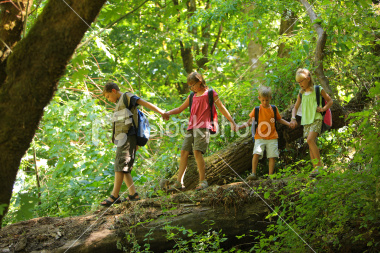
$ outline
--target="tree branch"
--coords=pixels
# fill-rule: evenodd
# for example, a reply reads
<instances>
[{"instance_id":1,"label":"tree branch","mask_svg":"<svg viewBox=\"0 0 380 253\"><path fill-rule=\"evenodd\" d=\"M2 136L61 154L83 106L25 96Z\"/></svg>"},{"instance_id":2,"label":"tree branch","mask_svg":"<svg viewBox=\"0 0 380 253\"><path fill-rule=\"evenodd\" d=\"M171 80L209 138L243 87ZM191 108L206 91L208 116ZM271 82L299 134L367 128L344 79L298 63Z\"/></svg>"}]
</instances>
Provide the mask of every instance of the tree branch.
<instances>
[{"instance_id":1,"label":"tree branch","mask_svg":"<svg viewBox=\"0 0 380 253\"><path fill-rule=\"evenodd\" d=\"M213 45L212 49L210 53L211 53L211 55L213 54L215 50L219 40L223 31L223 25L224 19L222 19L220 24L218 33L215 41Z\"/></svg>"},{"instance_id":2,"label":"tree branch","mask_svg":"<svg viewBox=\"0 0 380 253\"><path fill-rule=\"evenodd\" d=\"M317 18L317 16L312 7L307 0L299 0L303 5L305 7L310 19L313 24L314 22L314 27L318 35L318 38L316 47L314 63L317 68L315 69L315 73L322 86L326 91L328 93L333 97L334 96L330 87L328 78L325 76L323 68L324 49L327 38L327 34L326 33L323 29L320 23L321 22L316 22Z\"/></svg>"}]
</instances>

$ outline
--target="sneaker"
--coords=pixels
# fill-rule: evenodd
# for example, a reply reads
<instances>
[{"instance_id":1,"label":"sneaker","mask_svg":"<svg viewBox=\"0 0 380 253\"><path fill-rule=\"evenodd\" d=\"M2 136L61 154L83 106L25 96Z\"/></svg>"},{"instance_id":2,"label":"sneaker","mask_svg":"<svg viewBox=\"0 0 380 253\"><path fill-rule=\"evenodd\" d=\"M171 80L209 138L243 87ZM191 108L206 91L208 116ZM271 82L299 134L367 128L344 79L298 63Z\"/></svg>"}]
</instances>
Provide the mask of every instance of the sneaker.
<instances>
[{"instance_id":1,"label":"sneaker","mask_svg":"<svg viewBox=\"0 0 380 253\"><path fill-rule=\"evenodd\" d=\"M253 173L247 177L246 181L250 181L257 180L258 179L255 173Z\"/></svg>"},{"instance_id":2,"label":"sneaker","mask_svg":"<svg viewBox=\"0 0 380 253\"><path fill-rule=\"evenodd\" d=\"M208 184L206 180L202 180L204 181L200 181L198 187L195 189L198 191L204 189L208 187Z\"/></svg>"},{"instance_id":3,"label":"sneaker","mask_svg":"<svg viewBox=\"0 0 380 253\"><path fill-rule=\"evenodd\" d=\"M182 190L182 184L180 182L176 181L172 184L170 185L169 186L167 190L169 192L174 191L178 191Z\"/></svg>"}]
</instances>

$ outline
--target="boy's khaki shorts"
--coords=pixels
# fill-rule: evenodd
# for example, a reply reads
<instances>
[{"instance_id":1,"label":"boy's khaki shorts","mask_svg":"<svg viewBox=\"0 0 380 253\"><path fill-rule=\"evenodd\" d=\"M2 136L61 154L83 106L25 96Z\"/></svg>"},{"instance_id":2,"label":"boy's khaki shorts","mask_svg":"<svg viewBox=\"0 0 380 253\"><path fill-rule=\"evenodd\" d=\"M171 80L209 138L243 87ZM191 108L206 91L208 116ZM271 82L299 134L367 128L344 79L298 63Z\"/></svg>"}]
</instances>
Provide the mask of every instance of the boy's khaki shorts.
<instances>
[{"instance_id":1,"label":"boy's khaki shorts","mask_svg":"<svg viewBox=\"0 0 380 253\"><path fill-rule=\"evenodd\" d=\"M187 131L182 147L182 150L190 152L193 150L201 151L203 154L206 153L209 143L210 138L210 134L209 129L203 128L199 128L197 129L192 129Z\"/></svg>"},{"instance_id":2,"label":"boy's khaki shorts","mask_svg":"<svg viewBox=\"0 0 380 253\"><path fill-rule=\"evenodd\" d=\"M266 149L267 158L278 158L279 156L278 143L278 139L272 139L268 140L264 139L255 139L253 154L257 154L259 155L259 159L262 159L263 157L264 152Z\"/></svg>"},{"instance_id":3,"label":"boy's khaki shorts","mask_svg":"<svg viewBox=\"0 0 380 253\"><path fill-rule=\"evenodd\" d=\"M120 172L131 173L135 158L136 148L136 135L129 135L131 136L127 136L127 140L126 141L122 146L118 147L117 146L116 155L114 166L114 171L116 172Z\"/></svg>"}]
</instances>

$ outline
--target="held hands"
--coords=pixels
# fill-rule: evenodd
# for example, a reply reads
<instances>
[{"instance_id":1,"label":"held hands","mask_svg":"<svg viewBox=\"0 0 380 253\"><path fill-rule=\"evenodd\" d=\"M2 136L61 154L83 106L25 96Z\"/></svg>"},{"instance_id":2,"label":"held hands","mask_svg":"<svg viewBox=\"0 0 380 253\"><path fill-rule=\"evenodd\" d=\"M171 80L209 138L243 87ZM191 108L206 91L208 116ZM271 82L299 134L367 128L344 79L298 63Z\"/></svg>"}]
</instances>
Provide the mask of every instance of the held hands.
<instances>
[{"instance_id":1,"label":"held hands","mask_svg":"<svg viewBox=\"0 0 380 253\"><path fill-rule=\"evenodd\" d=\"M293 129L297 126L297 121L295 119L291 119L291 121L289 127Z\"/></svg>"},{"instance_id":2,"label":"held hands","mask_svg":"<svg viewBox=\"0 0 380 253\"><path fill-rule=\"evenodd\" d=\"M231 122L230 125L231 123L231 130L234 131L238 131L239 129L238 128L238 124L237 126L235 122Z\"/></svg>"},{"instance_id":3,"label":"held hands","mask_svg":"<svg viewBox=\"0 0 380 253\"><path fill-rule=\"evenodd\" d=\"M165 120L169 120L170 116L168 113L169 112L166 112L162 114L162 118Z\"/></svg>"}]
</instances>

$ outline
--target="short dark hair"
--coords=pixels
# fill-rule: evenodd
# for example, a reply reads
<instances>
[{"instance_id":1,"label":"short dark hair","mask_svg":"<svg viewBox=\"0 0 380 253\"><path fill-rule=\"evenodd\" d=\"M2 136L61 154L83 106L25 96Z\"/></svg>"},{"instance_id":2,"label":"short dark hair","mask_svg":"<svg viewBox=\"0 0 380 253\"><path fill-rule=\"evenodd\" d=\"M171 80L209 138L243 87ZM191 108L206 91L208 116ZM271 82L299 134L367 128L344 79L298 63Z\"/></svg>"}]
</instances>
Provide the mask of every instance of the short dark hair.
<instances>
[{"instance_id":1,"label":"short dark hair","mask_svg":"<svg viewBox=\"0 0 380 253\"><path fill-rule=\"evenodd\" d=\"M103 92L103 94L112 92L113 89L117 90L115 91L120 91L120 90L117 84L113 82L107 82L104 87Z\"/></svg>"}]
</instances>

